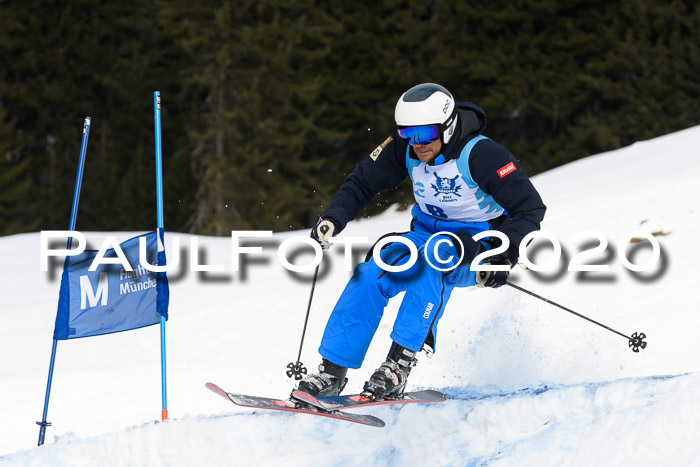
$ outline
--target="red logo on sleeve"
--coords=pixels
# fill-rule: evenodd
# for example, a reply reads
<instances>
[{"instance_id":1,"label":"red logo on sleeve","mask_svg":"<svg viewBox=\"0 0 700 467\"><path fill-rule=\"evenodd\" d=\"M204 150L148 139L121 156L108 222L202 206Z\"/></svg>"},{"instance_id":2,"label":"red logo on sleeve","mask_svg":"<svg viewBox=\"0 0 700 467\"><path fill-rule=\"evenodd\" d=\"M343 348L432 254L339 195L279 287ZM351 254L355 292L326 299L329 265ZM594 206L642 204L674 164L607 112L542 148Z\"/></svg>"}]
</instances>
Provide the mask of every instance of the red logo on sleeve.
<instances>
[{"instance_id":1,"label":"red logo on sleeve","mask_svg":"<svg viewBox=\"0 0 700 467\"><path fill-rule=\"evenodd\" d=\"M511 162L506 165L498 170L497 172L500 178L503 178L510 173L516 170L516 167L513 162Z\"/></svg>"}]
</instances>

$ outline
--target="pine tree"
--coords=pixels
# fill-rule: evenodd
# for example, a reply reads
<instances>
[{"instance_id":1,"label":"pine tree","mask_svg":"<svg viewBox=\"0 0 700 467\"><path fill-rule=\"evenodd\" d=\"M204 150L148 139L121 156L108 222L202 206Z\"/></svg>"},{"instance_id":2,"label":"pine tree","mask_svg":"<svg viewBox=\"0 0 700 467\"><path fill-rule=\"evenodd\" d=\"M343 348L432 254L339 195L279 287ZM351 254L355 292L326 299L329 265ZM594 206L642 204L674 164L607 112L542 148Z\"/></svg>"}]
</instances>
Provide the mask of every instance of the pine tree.
<instances>
[{"instance_id":1,"label":"pine tree","mask_svg":"<svg viewBox=\"0 0 700 467\"><path fill-rule=\"evenodd\" d=\"M14 135L14 122L8 118L6 109L0 106L0 234L11 234L24 231L28 226L31 230L37 228L38 224L24 208L32 197L32 184L29 175L29 169L30 159L22 156L15 148L16 142Z\"/></svg>"},{"instance_id":2,"label":"pine tree","mask_svg":"<svg viewBox=\"0 0 700 467\"><path fill-rule=\"evenodd\" d=\"M322 100L329 104L323 113L322 125L329 130L328 139L317 141L316 151L325 161L324 171L319 174L318 197L313 207L316 216L322 212L345 177L369 154L395 130L394 110L397 99L407 89L424 81L445 82L441 70L432 67L432 58L443 44L438 33L442 24L437 16L437 1L425 2L355 2L320 1L317 6L333 18L339 18L339 27L332 32L331 51L319 65L318 73L329 77L328 83L322 90ZM407 181L394 191L381 193L360 215L367 216L384 211L390 204L408 201L412 198L411 184ZM311 226L317 217L312 217L306 225Z\"/></svg>"},{"instance_id":3,"label":"pine tree","mask_svg":"<svg viewBox=\"0 0 700 467\"><path fill-rule=\"evenodd\" d=\"M0 100L13 116L12 129L15 141L12 153L25 160L22 180L28 178L33 187L31 200L22 204L23 214L32 221L22 228L58 229L67 227L79 153L83 118L91 115L93 124L88 148L78 224L81 229L106 230L151 229L155 223L155 196L152 92L162 90L166 101L177 87L178 76L167 70L178 65L178 53L173 41L153 21L157 11L153 2L132 0L101 3L78 0L68 3L57 1L41 2L29 0L25 2L4 2L0 4L0 29L3 33L0 43ZM181 113L175 111L176 118L164 120L164 157L166 147L179 146L180 131L170 131ZM165 205L173 225L182 225L185 221L176 219L182 211ZM189 166L185 165L176 175L187 189Z\"/></svg>"},{"instance_id":4,"label":"pine tree","mask_svg":"<svg viewBox=\"0 0 700 467\"><path fill-rule=\"evenodd\" d=\"M310 65L327 53L324 37L324 26L310 2L285 2L270 0L241 2L213 1L192 8L187 1L182 4L162 3L161 20L178 30L181 45L192 61L192 66L183 73L197 116L188 127L190 142L183 150L191 154L198 185L196 203L189 228L196 232L221 235L232 229L260 228L286 230L295 225L308 208L306 200L314 188L313 170L319 164L305 151L311 137L321 131L317 124L320 113L317 95L323 80L310 74Z\"/></svg>"},{"instance_id":5,"label":"pine tree","mask_svg":"<svg viewBox=\"0 0 700 467\"><path fill-rule=\"evenodd\" d=\"M155 206L152 92L162 91L166 227L221 235L232 229L291 229L311 226L346 175L394 130L393 111L398 95L415 84L431 81L445 85L459 101L473 101L485 109L490 120L486 133L510 149L530 175L576 159L700 123L700 85L696 77L700 62L700 6L689 0L570 0L462 2L388 0L379 2L208 0L196 4L182 0L126 0L122 2L0 0L0 234L66 227L76 173L83 117L93 117L80 206L80 230L143 230L153 228ZM394 202L413 202L409 183L376 199L363 214L372 215Z\"/></svg>"}]
</instances>

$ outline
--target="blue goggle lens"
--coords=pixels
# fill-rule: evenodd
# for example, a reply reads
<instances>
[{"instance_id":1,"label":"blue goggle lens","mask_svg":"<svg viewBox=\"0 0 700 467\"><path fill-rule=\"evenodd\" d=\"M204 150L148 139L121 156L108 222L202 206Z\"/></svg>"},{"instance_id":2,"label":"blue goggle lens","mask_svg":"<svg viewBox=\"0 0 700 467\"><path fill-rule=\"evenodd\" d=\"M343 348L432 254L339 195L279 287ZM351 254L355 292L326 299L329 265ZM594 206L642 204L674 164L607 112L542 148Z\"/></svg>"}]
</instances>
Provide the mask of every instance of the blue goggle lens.
<instances>
[{"instance_id":1,"label":"blue goggle lens","mask_svg":"<svg viewBox=\"0 0 700 467\"><path fill-rule=\"evenodd\" d=\"M400 128L398 130L399 136L404 139L408 140L409 144L428 144L438 139L439 137L439 133L437 125L424 125L422 126L416 126Z\"/></svg>"}]
</instances>

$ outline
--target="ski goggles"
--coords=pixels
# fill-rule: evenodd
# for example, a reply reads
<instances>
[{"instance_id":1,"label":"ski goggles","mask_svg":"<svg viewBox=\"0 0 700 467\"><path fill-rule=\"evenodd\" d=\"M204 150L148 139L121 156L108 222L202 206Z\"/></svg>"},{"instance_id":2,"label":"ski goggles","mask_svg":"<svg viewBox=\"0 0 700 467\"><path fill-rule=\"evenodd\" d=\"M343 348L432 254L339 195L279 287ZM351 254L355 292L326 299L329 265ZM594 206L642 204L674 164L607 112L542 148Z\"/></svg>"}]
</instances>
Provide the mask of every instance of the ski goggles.
<instances>
[{"instance_id":1,"label":"ski goggles","mask_svg":"<svg viewBox=\"0 0 700 467\"><path fill-rule=\"evenodd\" d=\"M398 131L400 138L408 140L408 144L422 144L420 145L428 144L440 138L440 134L438 125L424 125L420 126L399 127Z\"/></svg>"}]
</instances>

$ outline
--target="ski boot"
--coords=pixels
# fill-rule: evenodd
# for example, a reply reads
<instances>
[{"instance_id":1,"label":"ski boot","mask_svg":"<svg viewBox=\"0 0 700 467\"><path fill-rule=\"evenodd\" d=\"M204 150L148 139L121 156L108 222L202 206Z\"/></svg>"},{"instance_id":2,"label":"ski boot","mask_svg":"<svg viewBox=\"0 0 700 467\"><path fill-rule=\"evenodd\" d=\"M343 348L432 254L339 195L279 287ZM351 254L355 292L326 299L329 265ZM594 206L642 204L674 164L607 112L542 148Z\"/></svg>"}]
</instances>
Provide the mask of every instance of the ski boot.
<instances>
[{"instance_id":1,"label":"ski boot","mask_svg":"<svg viewBox=\"0 0 700 467\"><path fill-rule=\"evenodd\" d=\"M398 399L402 397L406 386L408 375L417 362L415 356L417 352L409 350L394 342L392 345L386 361L376 370L365 384L361 395L371 400L376 401L386 398Z\"/></svg>"},{"instance_id":2,"label":"ski boot","mask_svg":"<svg viewBox=\"0 0 700 467\"><path fill-rule=\"evenodd\" d=\"M310 374L303 378L299 383L298 390L316 397L334 396L339 395L344 388L347 382L346 374L348 369L335 364L324 358L319 366L319 373Z\"/></svg>"}]
</instances>

